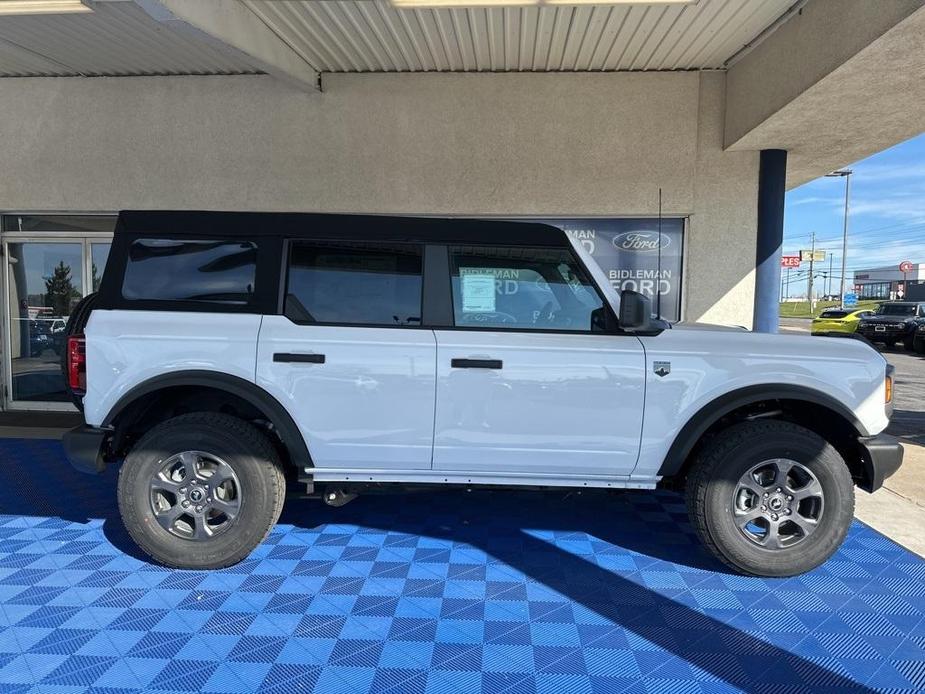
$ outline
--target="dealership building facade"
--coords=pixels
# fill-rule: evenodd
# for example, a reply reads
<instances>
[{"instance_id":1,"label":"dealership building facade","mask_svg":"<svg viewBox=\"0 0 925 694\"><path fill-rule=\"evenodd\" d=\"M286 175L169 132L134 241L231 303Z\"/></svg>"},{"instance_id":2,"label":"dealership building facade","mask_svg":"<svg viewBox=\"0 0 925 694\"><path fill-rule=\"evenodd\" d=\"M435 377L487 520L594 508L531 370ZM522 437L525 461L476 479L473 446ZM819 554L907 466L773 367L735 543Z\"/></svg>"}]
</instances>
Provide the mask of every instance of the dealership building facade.
<instances>
[{"instance_id":1,"label":"dealership building facade","mask_svg":"<svg viewBox=\"0 0 925 694\"><path fill-rule=\"evenodd\" d=\"M541 219L559 225L589 247L616 286L662 293L666 317L775 329L784 191L925 130L925 11L922 0L721 0L589 3L508 2L442 3L373 1L267 2L260 0L85 0L45 12L0 0L0 237L4 253L2 360L5 409L66 409L57 368L60 328L75 300L94 289L106 261L115 213L122 209L270 210Z\"/></svg>"}]
</instances>

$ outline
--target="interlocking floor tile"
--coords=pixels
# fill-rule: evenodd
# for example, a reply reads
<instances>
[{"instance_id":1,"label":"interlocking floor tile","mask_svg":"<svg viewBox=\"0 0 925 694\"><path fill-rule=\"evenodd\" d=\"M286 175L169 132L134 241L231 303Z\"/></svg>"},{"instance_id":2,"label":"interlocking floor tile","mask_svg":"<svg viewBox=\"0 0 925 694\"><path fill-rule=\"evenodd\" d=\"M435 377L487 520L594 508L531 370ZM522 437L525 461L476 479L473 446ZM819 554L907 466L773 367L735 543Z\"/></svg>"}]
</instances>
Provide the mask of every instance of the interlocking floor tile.
<instances>
[{"instance_id":1,"label":"interlocking floor tile","mask_svg":"<svg viewBox=\"0 0 925 694\"><path fill-rule=\"evenodd\" d=\"M361 497L338 510L314 501L290 500L279 525L248 560L222 571L175 571L152 564L132 545L117 515L114 468L95 478L70 470L56 441L2 440L0 444L0 692L136 693L141 692L318 692L550 694L657 692L917 692L925 690L925 561L857 522L833 560L805 576L777 580L736 576L711 559L697 543L680 498L671 493L445 491Z\"/></svg>"}]
</instances>

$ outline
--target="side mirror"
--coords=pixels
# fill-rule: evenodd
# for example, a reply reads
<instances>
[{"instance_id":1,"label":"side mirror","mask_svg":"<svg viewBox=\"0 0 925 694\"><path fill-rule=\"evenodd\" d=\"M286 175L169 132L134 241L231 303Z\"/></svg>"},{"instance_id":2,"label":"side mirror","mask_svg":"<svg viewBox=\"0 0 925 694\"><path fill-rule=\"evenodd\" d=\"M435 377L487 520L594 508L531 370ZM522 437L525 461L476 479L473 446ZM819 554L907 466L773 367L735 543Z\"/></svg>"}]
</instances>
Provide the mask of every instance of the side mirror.
<instances>
[{"instance_id":1,"label":"side mirror","mask_svg":"<svg viewBox=\"0 0 925 694\"><path fill-rule=\"evenodd\" d=\"M651 301L641 293L630 290L623 290L621 294L619 322L622 330L644 330L650 327L652 317Z\"/></svg>"}]
</instances>

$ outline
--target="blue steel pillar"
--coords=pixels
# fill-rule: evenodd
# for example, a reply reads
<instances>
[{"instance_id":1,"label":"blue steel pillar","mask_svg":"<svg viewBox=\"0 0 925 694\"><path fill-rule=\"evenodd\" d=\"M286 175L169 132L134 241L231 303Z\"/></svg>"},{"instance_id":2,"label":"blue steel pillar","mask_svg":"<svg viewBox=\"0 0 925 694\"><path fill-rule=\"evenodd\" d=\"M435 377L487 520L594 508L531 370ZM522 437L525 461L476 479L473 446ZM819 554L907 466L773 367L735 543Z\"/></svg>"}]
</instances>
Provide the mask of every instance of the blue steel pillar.
<instances>
[{"instance_id":1,"label":"blue steel pillar","mask_svg":"<svg viewBox=\"0 0 925 694\"><path fill-rule=\"evenodd\" d=\"M779 302L781 274L780 262L782 246L787 152L783 150L762 150L760 156L758 199L756 265L754 311L754 328L756 332L777 333L779 326Z\"/></svg>"}]
</instances>

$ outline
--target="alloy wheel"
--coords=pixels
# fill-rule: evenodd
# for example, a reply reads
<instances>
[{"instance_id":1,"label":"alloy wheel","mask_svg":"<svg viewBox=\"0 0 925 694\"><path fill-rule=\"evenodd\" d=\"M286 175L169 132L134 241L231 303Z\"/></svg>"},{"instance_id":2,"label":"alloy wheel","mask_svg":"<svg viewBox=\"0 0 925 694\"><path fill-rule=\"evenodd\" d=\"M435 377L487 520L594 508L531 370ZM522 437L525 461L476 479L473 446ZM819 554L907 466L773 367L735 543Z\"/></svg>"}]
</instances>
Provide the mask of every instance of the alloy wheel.
<instances>
[{"instance_id":1,"label":"alloy wheel","mask_svg":"<svg viewBox=\"0 0 925 694\"><path fill-rule=\"evenodd\" d=\"M822 487L815 475L805 466L795 461L783 458L765 460L754 466L742 475L735 488L732 505L734 521L740 532L750 541L762 547L775 550L789 548L804 541L813 534L818 527L824 510L824 496Z\"/></svg>"},{"instance_id":2,"label":"alloy wheel","mask_svg":"<svg viewBox=\"0 0 925 694\"><path fill-rule=\"evenodd\" d=\"M160 526L175 536L196 541L204 541L224 532L232 525L239 514L242 502L242 490L236 474L230 465L218 456L202 451L186 451L172 455L166 459L150 480L150 504L155 517Z\"/></svg>"}]
</instances>

